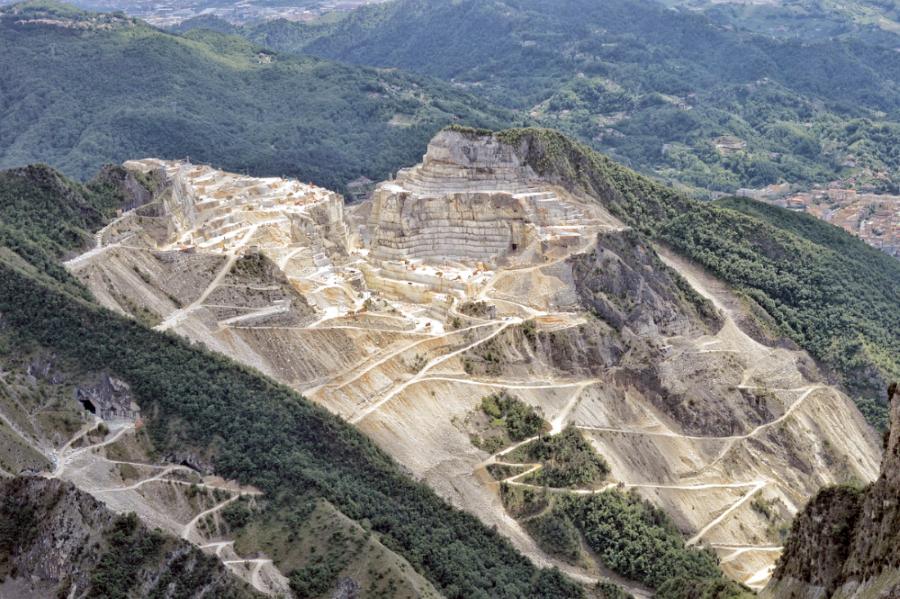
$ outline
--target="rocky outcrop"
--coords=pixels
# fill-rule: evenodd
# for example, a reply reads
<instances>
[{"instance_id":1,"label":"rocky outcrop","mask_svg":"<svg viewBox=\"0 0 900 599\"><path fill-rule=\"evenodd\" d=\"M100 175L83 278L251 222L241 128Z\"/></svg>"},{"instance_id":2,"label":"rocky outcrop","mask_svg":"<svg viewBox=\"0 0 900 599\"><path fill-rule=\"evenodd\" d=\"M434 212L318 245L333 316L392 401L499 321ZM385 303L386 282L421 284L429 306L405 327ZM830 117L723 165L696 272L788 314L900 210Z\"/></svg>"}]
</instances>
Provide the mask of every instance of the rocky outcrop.
<instances>
[{"instance_id":1,"label":"rocky outcrop","mask_svg":"<svg viewBox=\"0 0 900 599\"><path fill-rule=\"evenodd\" d=\"M292 287L285 275L269 258L262 254L253 252L245 255L238 259L225 278L222 285L218 287L208 296L207 300L210 306L220 306L209 308L216 316L226 322L248 326L275 325L286 326L299 324L313 315L314 311L305 298Z\"/></svg>"},{"instance_id":2,"label":"rocky outcrop","mask_svg":"<svg viewBox=\"0 0 900 599\"><path fill-rule=\"evenodd\" d=\"M377 221L374 245L376 256L387 259L408 258L458 258L480 260L490 260L504 255L526 244L527 239L522 208L512 195L483 192L454 193L434 198L419 198L408 191L381 186L376 192L373 216Z\"/></svg>"},{"instance_id":3,"label":"rocky outcrop","mask_svg":"<svg viewBox=\"0 0 900 599\"><path fill-rule=\"evenodd\" d=\"M779 581L792 581L783 586L795 587L794 581L800 582L807 587L806 593L793 589L790 594L800 597L830 597L840 582L844 565L851 551L854 530L859 520L863 496L862 491L853 487L845 486L824 489L809 503L802 514L798 515L783 557L775 576L773 588L779 587Z\"/></svg>"},{"instance_id":4,"label":"rocky outcrop","mask_svg":"<svg viewBox=\"0 0 900 599\"><path fill-rule=\"evenodd\" d=\"M56 356L52 355L37 355L29 361L26 370L27 375L31 380L36 381L40 380L55 385L62 383L64 379L63 375L56 369Z\"/></svg>"},{"instance_id":5,"label":"rocky outcrop","mask_svg":"<svg viewBox=\"0 0 900 599\"><path fill-rule=\"evenodd\" d=\"M139 406L135 402L129 385L123 381L104 373L95 384L77 386L75 392L76 399L90 412L107 421L124 420L136 420L140 414Z\"/></svg>"},{"instance_id":6,"label":"rocky outcrop","mask_svg":"<svg viewBox=\"0 0 900 599\"><path fill-rule=\"evenodd\" d=\"M214 558L206 556L185 542L148 530L133 516L118 516L91 496L60 480L18 476L0 484L0 596L33 599L58 596L76 598L91 596L225 597L236 598L257 596L227 574L224 567Z\"/></svg>"},{"instance_id":7,"label":"rocky outcrop","mask_svg":"<svg viewBox=\"0 0 900 599\"><path fill-rule=\"evenodd\" d=\"M135 421L140 415L140 408L135 402L129 385L124 381L105 373L76 376L71 372L66 370L65 365L53 354L39 353L28 360L25 372L28 383L43 388L42 395L49 395L48 388L53 388L52 394L66 393L68 403L71 396L76 402L71 402L70 408L80 404L82 408L106 421L126 420ZM64 391L71 386L72 392Z\"/></svg>"},{"instance_id":8,"label":"rocky outcrop","mask_svg":"<svg viewBox=\"0 0 900 599\"><path fill-rule=\"evenodd\" d=\"M598 235L595 247L589 252L571 257L571 261L576 289L584 306L617 330L627 327L639 335L666 335L685 334L692 331L703 333L717 330L723 321L710 302L699 296L679 275L662 263L654 251L632 229L618 232L602 233Z\"/></svg>"},{"instance_id":9,"label":"rocky outcrop","mask_svg":"<svg viewBox=\"0 0 900 599\"><path fill-rule=\"evenodd\" d=\"M489 263L505 256L521 253L533 243L538 244L542 254L574 237L574 230L564 231L560 227L578 228L597 223L597 207L583 205L542 181L511 146L490 135L470 135L456 130L445 130L434 136L420 165L400 171L395 179L379 185L374 193L372 207L366 227L374 256L380 259L469 259Z\"/></svg>"},{"instance_id":10,"label":"rocky outcrop","mask_svg":"<svg viewBox=\"0 0 900 599\"><path fill-rule=\"evenodd\" d=\"M840 487L823 490L796 519L788 542L772 581L763 594L767 597L788 597L802 599L851 598L863 599L900 597L900 386L893 384L889 391L892 403L890 435L887 440L881 473L877 481L863 489Z\"/></svg>"},{"instance_id":11,"label":"rocky outcrop","mask_svg":"<svg viewBox=\"0 0 900 599\"><path fill-rule=\"evenodd\" d=\"M126 220L136 222L141 219L162 218L166 233L164 238L155 232L157 245L179 241L187 246L196 245L198 249L229 249L239 242L252 223L279 230L281 235L290 236L290 241L311 244L316 252L325 247L346 250L346 232L343 216L343 199L339 194L294 180L275 178L257 178L226 172L187 162L145 159L125 162L124 169L136 176L160 181L153 210L148 206L128 215Z\"/></svg>"},{"instance_id":12,"label":"rocky outcrop","mask_svg":"<svg viewBox=\"0 0 900 599\"><path fill-rule=\"evenodd\" d=\"M91 180L91 186L96 188L103 187L119 194L122 199L121 210L125 211L132 210L147 204L153 200L155 188L161 183L160 177L156 172L143 176L144 181L138 181L137 174L117 165L105 165L95 178Z\"/></svg>"},{"instance_id":13,"label":"rocky outcrop","mask_svg":"<svg viewBox=\"0 0 900 599\"><path fill-rule=\"evenodd\" d=\"M493 339L464 353L464 366L468 374L479 376L530 376L540 372L548 372L560 377L573 376L596 376L619 364L629 348L620 336L606 324L596 320L592 320L578 326L554 330L539 330L530 323L511 327Z\"/></svg>"}]
</instances>

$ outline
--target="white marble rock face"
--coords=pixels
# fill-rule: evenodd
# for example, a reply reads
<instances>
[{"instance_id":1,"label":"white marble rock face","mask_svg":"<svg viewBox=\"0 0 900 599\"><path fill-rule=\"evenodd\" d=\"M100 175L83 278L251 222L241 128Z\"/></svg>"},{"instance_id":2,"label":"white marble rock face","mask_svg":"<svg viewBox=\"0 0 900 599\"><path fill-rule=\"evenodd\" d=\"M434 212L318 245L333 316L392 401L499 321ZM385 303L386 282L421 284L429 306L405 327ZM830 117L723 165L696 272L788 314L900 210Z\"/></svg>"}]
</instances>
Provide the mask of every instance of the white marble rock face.
<instances>
[{"instance_id":1,"label":"white marble rock face","mask_svg":"<svg viewBox=\"0 0 900 599\"><path fill-rule=\"evenodd\" d=\"M489 262L520 251L538 237L535 227L574 224L583 216L580 208L566 202L540 182L533 170L523 163L512 147L498 142L489 136L471 137L452 131L443 131L432 140L421 165L400 171L395 180L383 183L374 191L372 212L366 227L372 232L371 243L374 257L383 260L417 259L434 260L477 260Z\"/></svg>"}]
</instances>

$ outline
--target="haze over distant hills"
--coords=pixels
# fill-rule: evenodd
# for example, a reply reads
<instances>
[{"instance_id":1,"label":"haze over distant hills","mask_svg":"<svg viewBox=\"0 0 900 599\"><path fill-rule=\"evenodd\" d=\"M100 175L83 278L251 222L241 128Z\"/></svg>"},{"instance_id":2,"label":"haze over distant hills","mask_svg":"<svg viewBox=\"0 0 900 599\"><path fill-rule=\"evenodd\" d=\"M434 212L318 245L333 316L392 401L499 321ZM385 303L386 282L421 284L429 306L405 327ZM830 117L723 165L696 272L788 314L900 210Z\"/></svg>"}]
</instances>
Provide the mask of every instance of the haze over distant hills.
<instances>
[{"instance_id":1,"label":"haze over distant hills","mask_svg":"<svg viewBox=\"0 0 900 599\"><path fill-rule=\"evenodd\" d=\"M362 81L380 77L390 91L376 102L363 83L353 95L346 88L327 92L336 109L346 102L347 114L327 125L337 128L355 121L353 138L404 140L411 132L398 130L413 124L430 133L450 120L499 125L527 119L564 130L633 167L699 191L727 192L785 182L800 191L831 183L840 188L880 192L897 191L900 78L896 46L854 30L838 38L804 40L788 35L779 40L721 27L704 15L683 9L678 13L649 1L595 3L578 0L555 4L528 1L506 6L501 2L401 0L306 24L279 20L236 26L209 15L180 24L179 31L201 28L242 35L260 47L248 46L208 33L191 33L187 39L147 31L147 37L178 50L150 70L164 74L157 82L137 77L130 82L155 101L149 112L193 134L168 147L190 146L199 160L213 159L216 147L238 146L230 154L247 156L222 165L251 164L254 172L294 173L285 162L290 126L269 130L268 122L289 113L312 116L303 133L320 145L320 112L311 107L325 96L309 84L309 54L367 65L397 67L446 80L452 86L521 114L516 117L429 80L406 75L357 71L320 62L315 71L333 86L349 75ZM27 52L28 36L5 35L11 75L5 101L13 110L3 119L10 146L0 164L13 165L41 158L83 177L93 169L77 165L79 150L65 146L90 143L67 121L68 109L85 109L54 102L45 116L56 125L43 125L18 104L63 73L66 56L77 57L86 39L51 39L62 32L48 29L52 62L40 52ZM128 72L122 59L152 63L160 56L121 53L125 39L109 31L104 34L112 58L102 64L106 72ZM259 48L277 51L242 75L238 86L217 88L229 67L260 62ZM366 173L373 180L403 162L359 168L356 156L337 160L357 162L339 184ZM66 123L57 148L36 150L40 130L57 128ZM267 116L264 126L244 132L231 131L221 119L245 120ZM97 143L114 159L124 158L115 130L110 142ZM377 123L353 119L380 110L388 127L376 134ZM415 102L414 86L422 87L431 99L420 109L400 102ZM93 129L120 128L123 117L102 116ZM307 67L286 75L292 61L285 53L301 53ZM149 138L150 153L165 153L165 144ZM202 93L188 94L176 82L196 84ZM338 157L351 143L321 150ZM261 72L279 73L280 90ZM253 142L254 149L241 148L234 134ZM207 64L210 50L229 59ZM82 105L92 94L71 93ZM135 112L130 128L138 127L142 115ZM296 94L283 97L287 81ZM97 61L84 60L87 69L94 69ZM216 140L210 145L190 141L198 139ZM316 181L332 182L307 171ZM106 108L88 107L87 115Z\"/></svg>"},{"instance_id":2,"label":"haze over distant hills","mask_svg":"<svg viewBox=\"0 0 900 599\"><path fill-rule=\"evenodd\" d=\"M797 37L805 39L820 39L852 35L887 44L897 44L900 31L900 6L890 0L807 0L795 1L771 0L762 2L742 0L721 1L699 0L662 0L666 5L680 7L701 12L712 20L732 27L755 31L778 37Z\"/></svg>"},{"instance_id":3,"label":"haze over distant hills","mask_svg":"<svg viewBox=\"0 0 900 599\"><path fill-rule=\"evenodd\" d=\"M363 174L376 181L419 156L421 145L440 127L457 121L492 126L510 123L512 115L449 85L419 76L340 64L316 58L279 55L241 39L208 32L177 37L125 16L83 12L60 4L36 2L0 9L0 168L39 162L52 164L71 176L89 178L106 162L120 162L139 154L193 159L256 174L286 174L338 188Z\"/></svg>"},{"instance_id":4,"label":"haze over distant hills","mask_svg":"<svg viewBox=\"0 0 900 599\"><path fill-rule=\"evenodd\" d=\"M636 168L691 186L727 192L784 181L805 185L852 178L854 185L883 190L897 190L900 89L900 64L895 47L869 43L858 37L804 41L792 38L781 40L725 29L699 14L669 10L658 3L638 0L543 2L401 0L387 4L364 8L334 22L306 25L280 21L250 25L237 32L272 49L312 54L367 65L398 67L441 78L504 106L524 111L543 124L564 130Z\"/></svg>"},{"instance_id":5,"label":"haze over distant hills","mask_svg":"<svg viewBox=\"0 0 900 599\"><path fill-rule=\"evenodd\" d=\"M821 39L842 36L860 36L889 44L898 42L895 36L900 32L900 13L896 4L888 0L801 0L797 1L769 0L762 1L750 0L658 0L665 6L701 13L714 22L730 27L758 32L775 37L796 37L804 39ZM173 26L190 19L216 17L237 25L280 18L303 21L308 21L324 16L339 15L364 5L381 3L387 0L298 0L288 3L263 0L236 2L229 0L170 0L166 1L130 0L77 0L71 4L83 9L110 12L121 11L159 26ZM0 0L0 5L12 4L15 0Z\"/></svg>"},{"instance_id":6,"label":"haze over distant hills","mask_svg":"<svg viewBox=\"0 0 900 599\"><path fill-rule=\"evenodd\" d=\"M101 12L123 12L159 27L172 26L185 20L201 16L215 16L238 24L248 22L278 18L297 20L309 20L334 13L345 12L366 4L376 3L383 0L294 0L288 3L269 0L252 0L240 2L224 0L79 0L70 4L82 9ZM16 0L0 0L0 5L14 4Z\"/></svg>"}]
</instances>

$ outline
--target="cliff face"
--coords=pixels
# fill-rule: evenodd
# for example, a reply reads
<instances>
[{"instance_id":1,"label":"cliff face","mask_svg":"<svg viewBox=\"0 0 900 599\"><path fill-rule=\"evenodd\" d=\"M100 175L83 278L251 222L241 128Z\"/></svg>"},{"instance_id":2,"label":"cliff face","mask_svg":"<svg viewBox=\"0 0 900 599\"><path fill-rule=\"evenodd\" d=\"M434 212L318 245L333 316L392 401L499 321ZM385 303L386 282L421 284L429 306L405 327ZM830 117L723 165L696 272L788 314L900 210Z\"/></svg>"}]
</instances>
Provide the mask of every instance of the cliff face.
<instances>
[{"instance_id":1,"label":"cliff face","mask_svg":"<svg viewBox=\"0 0 900 599\"><path fill-rule=\"evenodd\" d=\"M488 262L503 258L515 259L533 254L548 255L574 241L576 231L590 233L613 225L613 220L595 205L586 205L538 177L514 147L488 135L469 135L455 131L445 130L436 135L430 144L421 164L398 172L397 177L378 186L374 193L370 217L366 223L367 233L371 237L373 255L383 260L426 259L465 259Z\"/></svg>"},{"instance_id":2,"label":"cliff face","mask_svg":"<svg viewBox=\"0 0 900 599\"><path fill-rule=\"evenodd\" d=\"M231 598L252 597L256 595L230 577L217 559L205 555L187 543L148 529L133 516L118 516L91 496L60 480L29 477L20 477L0 482L0 596L26 599L59 596L78 597L91 596L227 597Z\"/></svg>"},{"instance_id":3,"label":"cliff face","mask_svg":"<svg viewBox=\"0 0 900 599\"><path fill-rule=\"evenodd\" d=\"M891 427L880 476L876 482L862 490L842 487L823 490L796 519L783 556L765 595L773 597L822 598L826 597L841 598L900 597L900 387L895 382L889 390L892 402Z\"/></svg>"},{"instance_id":4,"label":"cliff face","mask_svg":"<svg viewBox=\"0 0 900 599\"><path fill-rule=\"evenodd\" d=\"M680 277L663 263L633 229L620 232L598 234L596 246L589 252L576 255L571 259L575 286L583 305L617 329L627 326L639 334L683 334L690 331L704 333L718 330L723 323L722 318L708 301L701 297Z\"/></svg>"}]
</instances>

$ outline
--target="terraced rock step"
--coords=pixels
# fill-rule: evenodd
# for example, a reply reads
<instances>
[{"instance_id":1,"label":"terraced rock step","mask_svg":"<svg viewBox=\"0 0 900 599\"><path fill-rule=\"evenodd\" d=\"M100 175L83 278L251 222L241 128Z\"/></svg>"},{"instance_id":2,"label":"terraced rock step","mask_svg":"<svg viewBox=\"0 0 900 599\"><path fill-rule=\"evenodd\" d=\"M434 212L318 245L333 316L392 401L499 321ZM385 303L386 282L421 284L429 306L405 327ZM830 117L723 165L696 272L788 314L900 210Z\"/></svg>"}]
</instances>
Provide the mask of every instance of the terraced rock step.
<instances>
[{"instance_id":1,"label":"terraced rock step","mask_svg":"<svg viewBox=\"0 0 900 599\"><path fill-rule=\"evenodd\" d=\"M371 233L372 254L379 259L479 260L492 263L499 259L524 254L527 247L543 242L540 254L560 243L566 245L573 235L589 237L612 221L596 204L588 205L560 189L552 188L543 182L508 149L454 132L442 132L432 140L421 165L400 171L395 179L376 187L371 214L366 224Z\"/></svg>"}]
</instances>

